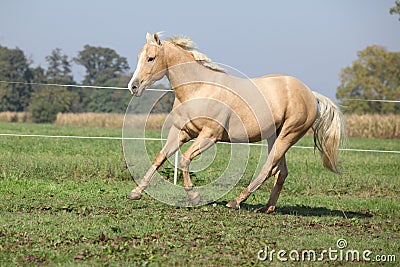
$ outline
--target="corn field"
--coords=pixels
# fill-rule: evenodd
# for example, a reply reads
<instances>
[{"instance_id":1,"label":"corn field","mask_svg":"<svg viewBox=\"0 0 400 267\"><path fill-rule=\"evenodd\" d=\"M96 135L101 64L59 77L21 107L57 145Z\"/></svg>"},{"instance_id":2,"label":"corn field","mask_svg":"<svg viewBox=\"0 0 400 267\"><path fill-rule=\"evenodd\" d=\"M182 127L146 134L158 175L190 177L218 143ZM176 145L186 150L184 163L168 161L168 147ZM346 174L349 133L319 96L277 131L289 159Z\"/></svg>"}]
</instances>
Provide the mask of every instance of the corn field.
<instances>
[{"instance_id":1,"label":"corn field","mask_svg":"<svg viewBox=\"0 0 400 267\"><path fill-rule=\"evenodd\" d=\"M400 115L361 115L351 114L345 116L348 137L381 138L400 138ZM111 113L79 113L75 114L71 113L59 113L55 122L53 123L56 125L72 125L90 127L99 127L122 128L125 115L123 114ZM141 114L135 115L128 115L130 120L137 123L139 128L147 120L146 125L146 129L156 130L161 129L167 114L151 114L149 115ZM0 115L0 121L5 122L24 122L31 123L32 121L29 113L23 112L2 112ZM135 123L131 124L134 128Z\"/></svg>"}]
</instances>

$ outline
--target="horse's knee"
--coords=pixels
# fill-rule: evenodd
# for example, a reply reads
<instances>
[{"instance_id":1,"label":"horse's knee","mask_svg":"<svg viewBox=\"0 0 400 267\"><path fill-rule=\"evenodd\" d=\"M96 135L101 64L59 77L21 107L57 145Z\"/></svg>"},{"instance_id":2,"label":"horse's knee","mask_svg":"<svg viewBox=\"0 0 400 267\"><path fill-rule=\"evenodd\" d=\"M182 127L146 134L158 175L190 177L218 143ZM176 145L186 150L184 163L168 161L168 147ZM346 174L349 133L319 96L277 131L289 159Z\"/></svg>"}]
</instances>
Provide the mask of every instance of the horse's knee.
<instances>
[{"instance_id":1,"label":"horse's knee","mask_svg":"<svg viewBox=\"0 0 400 267\"><path fill-rule=\"evenodd\" d=\"M188 167L190 163L190 160L185 158L183 155L181 158L180 165L180 167L184 170L186 170Z\"/></svg>"}]
</instances>

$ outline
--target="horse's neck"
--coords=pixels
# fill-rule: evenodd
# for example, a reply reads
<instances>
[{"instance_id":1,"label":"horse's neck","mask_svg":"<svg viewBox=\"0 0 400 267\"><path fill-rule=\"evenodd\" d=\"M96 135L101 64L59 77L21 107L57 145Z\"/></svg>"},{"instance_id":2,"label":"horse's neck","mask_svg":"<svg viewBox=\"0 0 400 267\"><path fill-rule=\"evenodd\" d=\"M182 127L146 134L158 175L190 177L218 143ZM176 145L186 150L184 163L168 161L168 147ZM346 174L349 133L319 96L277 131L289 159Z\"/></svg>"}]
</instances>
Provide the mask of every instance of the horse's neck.
<instances>
[{"instance_id":1,"label":"horse's neck","mask_svg":"<svg viewBox=\"0 0 400 267\"><path fill-rule=\"evenodd\" d=\"M189 98L195 95L198 89L199 83L204 82L210 81L210 76L213 72L200 64L194 60L192 56L188 53L179 48L168 46L168 50L166 52L168 69L167 76L174 91L176 96L179 100L184 101Z\"/></svg>"}]
</instances>

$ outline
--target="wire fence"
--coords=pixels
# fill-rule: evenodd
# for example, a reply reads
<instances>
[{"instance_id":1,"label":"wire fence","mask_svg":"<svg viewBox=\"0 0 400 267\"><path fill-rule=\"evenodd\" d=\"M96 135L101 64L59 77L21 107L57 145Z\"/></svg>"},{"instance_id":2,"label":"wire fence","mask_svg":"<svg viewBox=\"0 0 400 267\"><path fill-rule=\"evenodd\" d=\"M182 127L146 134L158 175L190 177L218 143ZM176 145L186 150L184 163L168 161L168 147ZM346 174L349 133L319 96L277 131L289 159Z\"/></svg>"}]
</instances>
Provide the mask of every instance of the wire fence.
<instances>
[{"instance_id":1,"label":"wire fence","mask_svg":"<svg viewBox=\"0 0 400 267\"><path fill-rule=\"evenodd\" d=\"M91 139L114 140L122 140L122 137L93 136L72 136L52 135L34 134L12 133L0 133L0 136L17 137L26 137L49 138L58 138L81 139ZM35 85L42 86L50 86L65 87L82 88L99 89L122 90L127 90L127 87L120 87L100 86L84 85L66 84L44 83L26 82L6 81L2 80L0 83L7 84ZM382 153L400 154L400 151L386 150L365 149L351 148L342 148L341 151L363 152ZM354 101L379 102L392 103L400 103L400 100L379 100L375 99L371 100L359 99L347 99ZM155 141L165 141L165 139L159 138L125 138L128 139L134 140ZM160 89L150 88L145 90L152 91L167 92L174 91L171 89ZM265 144L243 143L238 143L242 145L259 146L266 146ZM307 149L314 149L314 147L302 146L293 146L294 148Z\"/></svg>"},{"instance_id":2,"label":"wire fence","mask_svg":"<svg viewBox=\"0 0 400 267\"><path fill-rule=\"evenodd\" d=\"M64 87L81 88L102 89L123 90L128 90L128 88L126 87L120 87L104 86L82 85L70 84L66 85L64 84L46 83L26 82L4 81L3 79L0 83L7 84L14 84L29 85L50 86ZM375 99L364 99L350 98L349 101L356 101L373 102L394 103L400 103L400 100ZM172 89L159 89L150 88L145 90L154 91L168 92L173 91Z\"/></svg>"},{"instance_id":3,"label":"wire fence","mask_svg":"<svg viewBox=\"0 0 400 267\"><path fill-rule=\"evenodd\" d=\"M32 134L5 133L0 133L0 136L7 137L18 137L49 138L72 139L88 139L111 140L131 140L154 141L165 141L168 139L160 138L138 137L121 137L99 136L85 136L63 135L54 135ZM340 148L339 151L363 152L383 153L400 154L400 151L388 150L363 149L354 148ZM253 143L238 143L218 142L224 144L241 145L256 146L260 146L267 147L267 144ZM316 149L312 146L292 146L293 148L304 149Z\"/></svg>"},{"instance_id":4,"label":"wire fence","mask_svg":"<svg viewBox=\"0 0 400 267\"><path fill-rule=\"evenodd\" d=\"M77 139L87 139L110 140L123 140L123 137L97 136L83 136L61 135L54 135L32 134L10 133L0 133L0 136L5 137L19 137L42 138L54 138ZM12 81L0 81L0 83L7 84L17 84L28 85L49 86L66 87L79 88L102 89L119 90L127 90L126 87L94 86L88 85L71 85L48 83L19 82ZM351 148L342 148L341 151L357 152L378 153L400 154L400 151L384 150L365 149ZM176 152L174 158L174 184L176 185L177 181L178 171L178 156L179 152ZM371 100L359 99L347 99L353 101L379 102L392 103L399 103L399 100L379 100L375 99ZM158 138L148 138L139 137L137 138L124 138L127 140L157 141L166 141L166 139ZM238 145L261 146L267 146L266 144L248 143L237 143ZM170 92L174 90L168 89L159 89L149 88L148 91ZM293 146L293 148L302 149L315 149L314 147L304 146Z\"/></svg>"},{"instance_id":5,"label":"wire fence","mask_svg":"<svg viewBox=\"0 0 400 267\"><path fill-rule=\"evenodd\" d=\"M49 86L64 87L81 88L98 89L102 89L121 90L128 90L128 88L126 87L120 87L102 86L82 85L77 85L71 84L67 85L63 84L47 83L24 82L4 81L0 81L0 83L7 84L11 84L30 85ZM158 89L150 88L145 90L154 91L167 92L174 91L171 89Z\"/></svg>"}]
</instances>

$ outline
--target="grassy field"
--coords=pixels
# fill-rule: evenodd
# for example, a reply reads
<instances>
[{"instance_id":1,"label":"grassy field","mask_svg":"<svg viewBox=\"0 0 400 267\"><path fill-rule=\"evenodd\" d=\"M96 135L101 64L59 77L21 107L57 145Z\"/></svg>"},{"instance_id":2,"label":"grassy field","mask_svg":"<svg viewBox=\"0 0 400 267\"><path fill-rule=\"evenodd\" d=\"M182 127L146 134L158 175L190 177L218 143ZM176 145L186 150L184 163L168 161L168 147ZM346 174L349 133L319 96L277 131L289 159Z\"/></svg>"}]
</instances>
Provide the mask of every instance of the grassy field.
<instances>
[{"instance_id":1,"label":"grassy field","mask_svg":"<svg viewBox=\"0 0 400 267\"><path fill-rule=\"evenodd\" d=\"M0 266L24 265L77 266L167 266L174 265L183 266L316 265L365 265L362 255L363 251L370 250L371 265L382 265L376 260L385 259L387 265L398 266L400 259L400 154L353 152L341 152L343 174L339 177L323 169L319 156L310 149L291 149L287 155L289 173L275 213L270 215L254 213L253 209L267 201L272 183L271 178L243 204L241 210L228 210L224 204L235 196L247 185L258 162L251 160L243 178L235 188L213 204L194 208L179 208L159 202L146 195L138 202L127 200L126 196L135 185L125 166L120 140L64 139L53 139L26 137L8 137L0 136ZM0 133L12 133L64 135L121 136L121 129L8 123L0 123ZM350 138L348 148L395 150L400 150L399 139L364 139ZM208 169L194 173L194 184L210 180L223 165L225 156L223 147L218 149L216 160ZM279 249L287 252L283 257L289 258L289 251L297 250L300 254L300 261L281 262L277 255ZM360 262L347 262L344 256L348 250L359 250ZM330 260L327 254L319 261L322 251L331 249L338 250L333 256L343 254L342 260ZM301 252L313 250L317 253L317 261L301 261ZM265 249L274 260L259 261L258 255L264 256ZM340 250L337 246L337 239L345 239L348 246ZM304 138L299 145L312 145L312 138ZM148 143L150 154L154 154L157 146ZM164 168L161 173L169 178L170 168ZM252 148L251 152L257 156L258 148Z\"/></svg>"}]
</instances>

